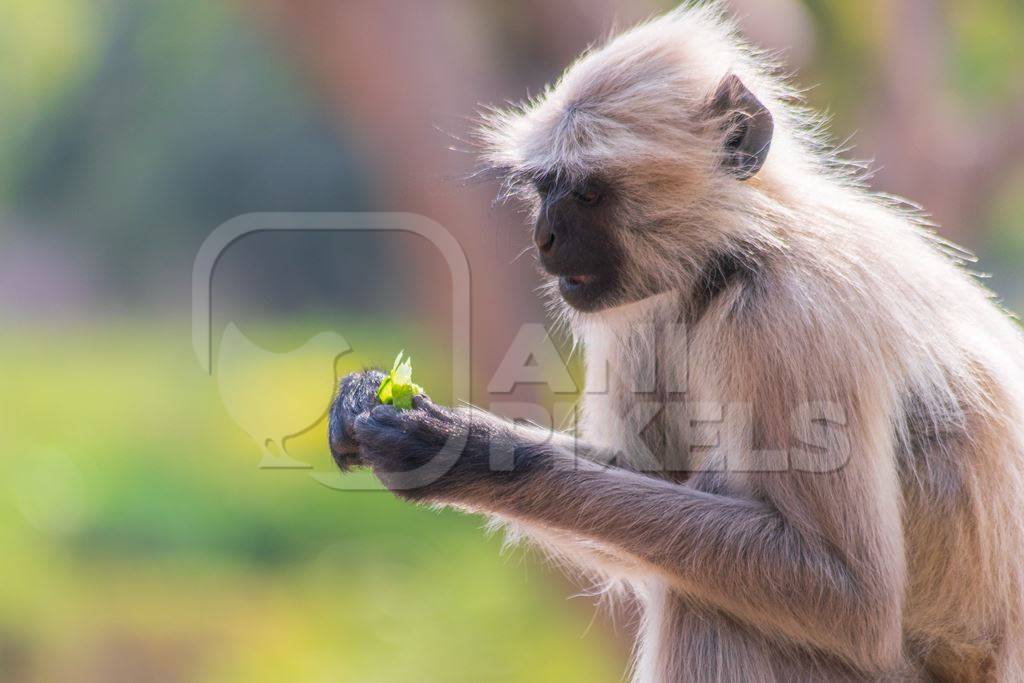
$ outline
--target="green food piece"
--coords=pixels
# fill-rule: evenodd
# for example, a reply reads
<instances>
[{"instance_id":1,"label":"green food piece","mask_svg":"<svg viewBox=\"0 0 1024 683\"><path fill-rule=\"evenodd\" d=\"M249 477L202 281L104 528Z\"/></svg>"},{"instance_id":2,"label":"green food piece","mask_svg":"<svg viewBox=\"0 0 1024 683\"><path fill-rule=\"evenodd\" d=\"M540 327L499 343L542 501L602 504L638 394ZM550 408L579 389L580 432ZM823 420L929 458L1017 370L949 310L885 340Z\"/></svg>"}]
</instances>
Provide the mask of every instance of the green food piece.
<instances>
[{"instance_id":1,"label":"green food piece","mask_svg":"<svg viewBox=\"0 0 1024 683\"><path fill-rule=\"evenodd\" d=\"M394 405L397 409L406 410L411 409L413 396L424 393L423 388L412 382L412 369L411 358L403 358L405 352L401 351L396 358L392 369L388 375L381 384L377 395L382 404Z\"/></svg>"}]
</instances>

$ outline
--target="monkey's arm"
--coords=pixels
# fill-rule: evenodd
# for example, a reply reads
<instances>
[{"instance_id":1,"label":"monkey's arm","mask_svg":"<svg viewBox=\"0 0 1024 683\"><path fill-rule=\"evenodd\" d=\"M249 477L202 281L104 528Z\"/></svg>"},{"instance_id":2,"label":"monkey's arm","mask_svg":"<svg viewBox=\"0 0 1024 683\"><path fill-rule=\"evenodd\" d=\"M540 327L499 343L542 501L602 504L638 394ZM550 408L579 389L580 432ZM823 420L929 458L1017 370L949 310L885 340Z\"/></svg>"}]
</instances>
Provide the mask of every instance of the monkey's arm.
<instances>
[{"instance_id":1,"label":"monkey's arm","mask_svg":"<svg viewBox=\"0 0 1024 683\"><path fill-rule=\"evenodd\" d=\"M584 537L622 553L672 583L678 590L768 631L781 631L796 642L835 653L858 665L881 668L899 646L900 581L897 567L890 567L892 539L883 538L882 520L854 521L845 531L849 537L829 533L814 520L822 505L836 506L831 514L853 519L872 515L873 497L883 492L863 489L855 495L838 474L780 473L776 477L794 477L799 481L775 483L808 501L790 500L783 506L766 499L715 494L580 459L556 445L522 438L515 428L492 418L461 423L466 417L436 408L399 413L385 406L356 422L364 460L373 466L384 483L402 497L421 502L450 504ZM425 467L451 434L464 429L467 435L462 456L445 474L416 488L404 489L388 471ZM497 440L499 452L510 446L514 449L514 468L492 472L488 463L493 441Z\"/></svg>"},{"instance_id":2,"label":"monkey's arm","mask_svg":"<svg viewBox=\"0 0 1024 683\"><path fill-rule=\"evenodd\" d=\"M862 667L882 669L899 655L904 574L901 524L888 417L881 397L831 392L827 395L844 396L847 413L848 452L826 454L838 465L828 472L753 472L741 474L731 493L712 493L579 458L560 443L541 442L535 434L488 415L445 410L421 398L418 410L402 413L381 407L357 421L356 430L363 456L390 489L411 500L455 505L589 538L621 553L669 581L678 590L771 634L780 633L795 642L832 653ZM794 396L809 395L792 377L766 382L750 375L763 371L747 359L736 367L748 385L759 387L757 397L740 391L738 384L728 395L755 405L756 421L767 439L790 426L788 409ZM427 479L414 489L397 482L392 473L418 468ZM460 456L454 461L434 457L453 436ZM816 387L829 386L828 373L815 373ZM429 472L434 461L441 461L441 470Z\"/></svg>"}]
</instances>

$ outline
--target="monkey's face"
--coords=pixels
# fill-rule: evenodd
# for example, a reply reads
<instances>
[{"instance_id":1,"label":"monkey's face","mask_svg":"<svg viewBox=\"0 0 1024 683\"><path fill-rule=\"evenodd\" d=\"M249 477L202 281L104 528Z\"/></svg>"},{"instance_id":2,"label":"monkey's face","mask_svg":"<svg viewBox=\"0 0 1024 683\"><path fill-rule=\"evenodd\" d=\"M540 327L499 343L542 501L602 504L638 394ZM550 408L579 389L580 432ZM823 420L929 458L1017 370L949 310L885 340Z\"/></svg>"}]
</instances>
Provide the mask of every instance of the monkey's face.
<instances>
[{"instance_id":1,"label":"monkey's face","mask_svg":"<svg viewBox=\"0 0 1024 683\"><path fill-rule=\"evenodd\" d=\"M540 265L551 277L550 286L572 309L590 313L638 301L666 291L687 288L702 270L701 258L725 248L734 216L743 214L752 194L740 188L760 171L772 143L774 124L770 111L736 75L694 57L683 34L655 45L629 33L577 62L545 96L518 109L492 113L481 130L486 160L506 178L508 194L526 199L535 211L534 239Z\"/></svg>"},{"instance_id":2,"label":"monkey's face","mask_svg":"<svg viewBox=\"0 0 1024 683\"><path fill-rule=\"evenodd\" d=\"M575 180L560 177L553 173L537 179L535 184L540 201L533 236L542 268L557 280L558 291L567 304L580 311L592 312L622 301L624 247L616 232L616 199L611 185L597 177Z\"/></svg>"},{"instance_id":3,"label":"monkey's face","mask_svg":"<svg viewBox=\"0 0 1024 683\"><path fill-rule=\"evenodd\" d=\"M681 265L687 262L694 248L693 232L680 224L698 224L687 218L685 206L693 203L683 197L695 184L679 182L685 171L666 167L663 174L639 172L634 168L603 165L587 173L572 173L563 169L536 174L531 179L532 190L523 193L531 206L534 219L533 240L542 274L548 276L547 293L560 299L572 309L584 313L592 313L637 302L680 286ZM671 197L667 207L657 201L660 196Z\"/></svg>"}]
</instances>

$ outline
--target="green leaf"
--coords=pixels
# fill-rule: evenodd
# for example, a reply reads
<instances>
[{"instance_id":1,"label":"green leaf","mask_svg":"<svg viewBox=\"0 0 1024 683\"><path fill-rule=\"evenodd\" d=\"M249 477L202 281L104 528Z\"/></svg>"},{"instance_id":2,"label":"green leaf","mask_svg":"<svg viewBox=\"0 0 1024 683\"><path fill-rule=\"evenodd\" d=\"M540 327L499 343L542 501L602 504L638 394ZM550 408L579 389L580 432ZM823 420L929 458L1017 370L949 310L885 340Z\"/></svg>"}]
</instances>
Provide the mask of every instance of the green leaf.
<instances>
[{"instance_id":1,"label":"green leaf","mask_svg":"<svg viewBox=\"0 0 1024 683\"><path fill-rule=\"evenodd\" d=\"M394 405L397 409L406 410L412 409L412 397L425 392L422 387L412 382L412 368L411 357L403 360L404 350L397 355L391 371L381 384L377 395L382 404Z\"/></svg>"},{"instance_id":2,"label":"green leaf","mask_svg":"<svg viewBox=\"0 0 1024 683\"><path fill-rule=\"evenodd\" d=\"M395 384L400 385L407 385L411 383L412 379L412 371L411 358L407 358L404 362L397 366L392 372L392 377Z\"/></svg>"},{"instance_id":3,"label":"green leaf","mask_svg":"<svg viewBox=\"0 0 1024 683\"><path fill-rule=\"evenodd\" d=\"M392 401L392 378L389 376L382 381L378 391L378 398L382 404L390 404Z\"/></svg>"}]
</instances>

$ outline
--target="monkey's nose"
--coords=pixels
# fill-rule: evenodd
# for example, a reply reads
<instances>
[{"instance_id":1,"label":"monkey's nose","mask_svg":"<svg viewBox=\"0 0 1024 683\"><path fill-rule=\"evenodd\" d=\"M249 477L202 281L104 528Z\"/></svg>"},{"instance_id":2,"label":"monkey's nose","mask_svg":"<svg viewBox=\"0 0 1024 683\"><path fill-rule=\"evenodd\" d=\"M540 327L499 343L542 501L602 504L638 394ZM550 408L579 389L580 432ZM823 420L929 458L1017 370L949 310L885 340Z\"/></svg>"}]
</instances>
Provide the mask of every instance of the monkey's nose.
<instances>
[{"instance_id":1,"label":"monkey's nose","mask_svg":"<svg viewBox=\"0 0 1024 683\"><path fill-rule=\"evenodd\" d=\"M550 226L545 225L536 227L534 233L534 240L541 254L547 254L552 250L555 240L555 234Z\"/></svg>"}]
</instances>

